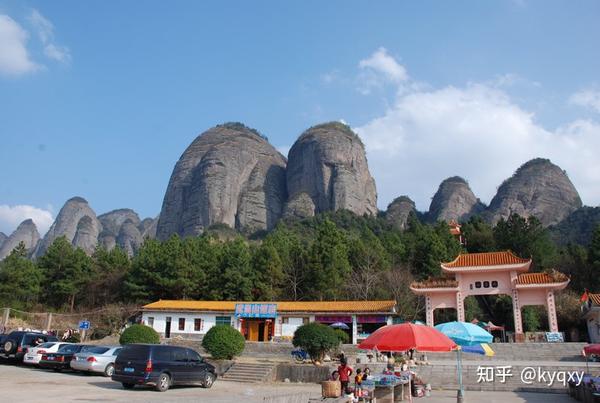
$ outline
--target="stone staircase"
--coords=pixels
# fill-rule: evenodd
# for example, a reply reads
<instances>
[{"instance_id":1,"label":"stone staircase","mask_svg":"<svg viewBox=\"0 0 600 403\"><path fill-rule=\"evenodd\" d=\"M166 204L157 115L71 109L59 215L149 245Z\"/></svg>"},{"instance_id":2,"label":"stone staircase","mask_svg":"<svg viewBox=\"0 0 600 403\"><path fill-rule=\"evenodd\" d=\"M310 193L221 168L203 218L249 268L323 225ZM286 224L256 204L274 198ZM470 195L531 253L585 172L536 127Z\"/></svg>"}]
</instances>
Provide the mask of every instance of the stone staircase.
<instances>
[{"instance_id":1,"label":"stone staircase","mask_svg":"<svg viewBox=\"0 0 600 403\"><path fill-rule=\"evenodd\" d=\"M485 357L481 355L473 354L463 354L463 361L487 361L491 362L498 361L520 362L525 361L531 362L544 361L577 362L586 362L581 353L583 348L588 343L494 343L490 345L496 355L492 357ZM442 361L449 360L456 361L456 353L430 353L426 355L430 361ZM422 354L417 353L417 358Z\"/></svg>"},{"instance_id":2,"label":"stone staircase","mask_svg":"<svg viewBox=\"0 0 600 403\"><path fill-rule=\"evenodd\" d=\"M220 380L249 383L258 383L271 381L276 367L278 363L256 362L235 362L225 373Z\"/></svg>"}]
</instances>

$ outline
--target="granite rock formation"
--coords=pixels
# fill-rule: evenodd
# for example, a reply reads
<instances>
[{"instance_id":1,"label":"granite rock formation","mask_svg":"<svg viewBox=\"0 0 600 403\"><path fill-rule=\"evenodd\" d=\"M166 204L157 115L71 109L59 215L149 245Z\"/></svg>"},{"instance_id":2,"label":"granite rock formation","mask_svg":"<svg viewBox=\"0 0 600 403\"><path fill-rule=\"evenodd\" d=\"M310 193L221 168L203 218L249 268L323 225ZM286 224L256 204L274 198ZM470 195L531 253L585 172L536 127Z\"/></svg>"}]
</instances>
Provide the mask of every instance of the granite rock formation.
<instances>
[{"instance_id":1,"label":"granite rock formation","mask_svg":"<svg viewBox=\"0 0 600 403\"><path fill-rule=\"evenodd\" d=\"M146 218L140 222L138 228L144 239L148 238L152 239L156 237L156 230L158 221L158 217L154 218Z\"/></svg>"},{"instance_id":2,"label":"granite rock formation","mask_svg":"<svg viewBox=\"0 0 600 403\"><path fill-rule=\"evenodd\" d=\"M215 223L221 223L245 232L250 232L272 228L281 215L286 198L285 172L287 160L256 131L238 123L227 123L210 129L197 137L185 151L174 167L164 199L157 227L157 238L163 240L174 234L185 236L196 236Z\"/></svg>"},{"instance_id":3,"label":"granite rock formation","mask_svg":"<svg viewBox=\"0 0 600 403\"><path fill-rule=\"evenodd\" d=\"M511 178L507 179L498 189L497 193L492 200L487 211L487 218L494 224L502 218L507 219L511 214L516 213L525 217L534 216L538 218L544 226L552 225L560 222L571 213L581 207L582 203L577 191L565 172L559 167L555 165L548 159L536 158L522 165Z\"/></svg>"},{"instance_id":4,"label":"granite rock formation","mask_svg":"<svg viewBox=\"0 0 600 403\"><path fill-rule=\"evenodd\" d=\"M466 220L472 215L481 213L486 208L474 194L465 179L455 176L446 179L441 183L430 204L428 215L429 221L462 221Z\"/></svg>"},{"instance_id":5,"label":"granite rock formation","mask_svg":"<svg viewBox=\"0 0 600 403\"><path fill-rule=\"evenodd\" d=\"M0 261L11 253L14 248L18 246L20 242L24 243L27 250L30 251L36 247L40 239L39 233L35 224L30 218L21 223L13 233L3 241L0 247Z\"/></svg>"},{"instance_id":6,"label":"granite rock formation","mask_svg":"<svg viewBox=\"0 0 600 403\"><path fill-rule=\"evenodd\" d=\"M130 256L132 256L136 253L143 242L143 237L139 230L137 225L140 224L128 219L121 225L118 235L116 239L116 243Z\"/></svg>"},{"instance_id":7,"label":"granite rock formation","mask_svg":"<svg viewBox=\"0 0 600 403\"><path fill-rule=\"evenodd\" d=\"M139 249L143 241L142 231L148 229L144 226L153 224L145 220L144 225L136 212L130 209L117 209L98 216L98 219L102 225L102 231L99 236L98 243L108 250L112 249L117 245L125 251L131 256Z\"/></svg>"},{"instance_id":8,"label":"granite rock formation","mask_svg":"<svg viewBox=\"0 0 600 403\"><path fill-rule=\"evenodd\" d=\"M42 256L56 238L63 236L76 247L81 247L86 253L91 254L95 249L102 226L98 219L86 200L80 197L74 197L67 201L60 211L50 229L38 245L35 252L36 257Z\"/></svg>"},{"instance_id":9,"label":"granite rock formation","mask_svg":"<svg viewBox=\"0 0 600 403\"><path fill-rule=\"evenodd\" d=\"M0 232L0 247L1 249L2 245L4 242L8 237L7 235L2 232Z\"/></svg>"},{"instance_id":10,"label":"granite rock formation","mask_svg":"<svg viewBox=\"0 0 600 403\"><path fill-rule=\"evenodd\" d=\"M287 170L287 187L289 198L285 215L296 216L310 216L321 212L347 209L359 215L368 214L373 215L377 214L377 196L375 183L369 172L364 146L359 138L346 124L331 122L312 127L303 133L290 149Z\"/></svg>"},{"instance_id":11,"label":"granite rock formation","mask_svg":"<svg viewBox=\"0 0 600 403\"><path fill-rule=\"evenodd\" d=\"M386 222L398 229L402 230L406 229L408 218L411 213L416 213L416 209L415 204L408 196L400 196L395 199L388 205L385 216Z\"/></svg>"}]
</instances>

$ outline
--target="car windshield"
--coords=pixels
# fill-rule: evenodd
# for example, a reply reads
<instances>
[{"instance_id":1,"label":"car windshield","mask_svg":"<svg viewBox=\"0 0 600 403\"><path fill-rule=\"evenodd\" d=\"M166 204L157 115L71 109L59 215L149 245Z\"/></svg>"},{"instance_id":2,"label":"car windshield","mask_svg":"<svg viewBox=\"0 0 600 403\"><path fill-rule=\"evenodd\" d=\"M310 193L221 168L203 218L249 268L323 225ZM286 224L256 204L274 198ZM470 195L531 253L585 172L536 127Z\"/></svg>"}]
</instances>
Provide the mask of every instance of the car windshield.
<instances>
[{"instance_id":1,"label":"car windshield","mask_svg":"<svg viewBox=\"0 0 600 403\"><path fill-rule=\"evenodd\" d=\"M106 347L96 346L98 347L93 347L86 350L85 351L94 354L102 354L106 353L109 349L110 348ZM83 351L85 350L81 350Z\"/></svg>"}]
</instances>

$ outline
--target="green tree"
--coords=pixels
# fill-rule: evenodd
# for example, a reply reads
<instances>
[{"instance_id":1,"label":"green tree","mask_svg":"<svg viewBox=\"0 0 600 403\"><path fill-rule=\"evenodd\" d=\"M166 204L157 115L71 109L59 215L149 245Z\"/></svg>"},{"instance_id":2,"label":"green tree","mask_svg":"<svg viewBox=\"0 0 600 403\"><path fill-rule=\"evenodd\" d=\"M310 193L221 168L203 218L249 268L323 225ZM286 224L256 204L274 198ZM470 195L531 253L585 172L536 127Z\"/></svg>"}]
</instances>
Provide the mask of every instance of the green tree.
<instances>
[{"instance_id":1,"label":"green tree","mask_svg":"<svg viewBox=\"0 0 600 403\"><path fill-rule=\"evenodd\" d=\"M328 299L336 300L342 296L344 288L351 271L348 259L348 251L346 238L344 233L338 229L334 223L328 219L326 219L318 225L317 230L316 238L311 246L309 253L309 272L311 285L314 289L311 296L319 300Z\"/></svg>"},{"instance_id":2,"label":"green tree","mask_svg":"<svg viewBox=\"0 0 600 403\"><path fill-rule=\"evenodd\" d=\"M119 342L122 345L138 343L153 344L160 344L160 337L158 333L151 327L139 324L133 324L124 330L120 337Z\"/></svg>"},{"instance_id":3,"label":"green tree","mask_svg":"<svg viewBox=\"0 0 600 403\"><path fill-rule=\"evenodd\" d=\"M245 340L243 335L239 331L228 325L218 325L211 327L202 340L202 345L211 355L215 359L228 359L230 360L242 353L245 347Z\"/></svg>"},{"instance_id":4,"label":"green tree","mask_svg":"<svg viewBox=\"0 0 600 403\"><path fill-rule=\"evenodd\" d=\"M349 249L349 260L352 270L347 286L350 298L357 299L367 300L379 297L381 293L381 289L380 285L383 273L390 269L390 257L379 239L369 230L366 230L360 237L353 237L348 241Z\"/></svg>"},{"instance_id":5,"label":"green tree","mask_svg":"<svg viewBox=\"0 0 600 403\"><path fill-rule=\"evenodd\" d=\"M246 241L242 237L238 237L234 240L228 242L223 245L223 253L220 268L221 275L216 280L216 288L220 293L223 300L252 300L252 287L255 277L252 270L250 249Z\"/></svg>"},{"instance_id":6,"label":"green tree","mask_svg":"<svg viewBox=\"0 0 600 403\"><path fill-rule=\"evenodd\" d=\"M252 260L252 265L254 273L254 298L258 300L273 300L280 295L280 291L283 285L284 278L283 263L275 247L270 242L266 241L258 247L254 249Z\"/></svg>"},{"instance_id":7,"label":"green tree","mask_svg":"<svg viewBox=\"0 0 600 403\"><path fill-rule=\"evenodd\" d=\"M523 258L533 258L532 268L536 271L553 267L558 260L558 256L556 247L551 240L548 232L542 225L538 219L532 216L526 219L516 214L512 214L507 220L501 219L494 229L494 236L498 248L504 250L511 250L519 256Z\"/></svg>"},{"instance_id":8,"label":"green tree","mask_svg":"<svg viewBox=\"0 0 600 403\"><path fill-rule=\"evenodd\" d=\"M41 291L41 286L43 279L43 275L41 271L27 256L27 251L23 242L20 242L18 246L0 263L0 300L6 306L18 306L29 307L37 302Z\"/></svg>"},{"instance_id":9,"label":"green tree","mask_svg":"<svg viewBox=\"0 0 600 403\"><path fill-rule=\"evenodd\" d=\"M46 279L45 298L47 302L56 307L60 307L66 305L73 311L76 304L76 299L86 288L86 284L93 280L92 267L91 258L80 248L74 248L66 238L63 236L56 239L49 247L44 255L38 260L38 264Z\"/></svg>"},{"instance_id":10,"label":"green tree","mask_svg":"<svg viewBox=\"0 0 600 403\"><path fill-rule=\"evenodd\" d=\"M294 347L299 347L305 350L310 356L313 361L321 361L326 353L340 345L340 340L334 330L330 327L316 322L312 322L301 326L296 329L292 341Z\"/></svg>"},{"instance_id":11,"label":"green tree","mask_svg":"<svg viewBox=\"0 0 600 403\"><path fill-rule=\"evenodd\" d=\"M123 300L121 293L123 288L123 281L130 269L131 263L127 254L118 246L109 251L104 248L99 246L92 256L92 264L91 281L88 282L85 297L86 303L91 307L102 306Z\"/></svg>"},{"instance_id":12,"label":"green tree","mask_svg":"<svg viewBox=\"0 0 600 403\"><path fill-rule=\"evenodd\" d=\"M479 216L472 216L469 221L463 224L461 229L466 241L466 248L469 253L491 252L497 249L494 237L494 233L492 227Z\"/></svg>"}]
</instances>

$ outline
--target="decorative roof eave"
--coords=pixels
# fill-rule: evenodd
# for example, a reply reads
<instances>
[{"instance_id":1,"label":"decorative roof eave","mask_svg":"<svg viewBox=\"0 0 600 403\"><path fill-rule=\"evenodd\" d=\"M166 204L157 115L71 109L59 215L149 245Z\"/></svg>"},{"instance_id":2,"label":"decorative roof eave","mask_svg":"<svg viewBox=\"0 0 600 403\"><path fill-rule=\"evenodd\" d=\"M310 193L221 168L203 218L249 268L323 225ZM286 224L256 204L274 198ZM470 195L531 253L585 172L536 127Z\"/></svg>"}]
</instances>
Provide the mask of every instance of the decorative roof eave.
<instances>
[{"instance_id":1,"label":"decorative roof eave","mask_svg":"<svg viewBox=\"0 0 600 403\"><path fill-rule=\"evenodd\" d=\"M388 316L397 313L395 308L390 311L361 311L363 312L355 311L350 312L348 311L325 311L321 312L317 311L277 311L277 315L284 315L288 316L305 315L303 316L312 315L320 316L333 315L370 315ZM210 314L219 313L219 314L230 313L233 315L234 310L203 310L179 308L174 309L166 308L141 308L142 312L162 312L185 313Z\"/></svg>"},{"instance_id":2,"label":"decorative roof eave","mask_svg":"<svg viewBox=\"0 0 600 403\"><path fill-rule=\"evenodd\" d=\"M418 288L411 286L410 285L410 290L416 294L421 294L440 293L457 292L459 291L459 287L436 287L422 288Z\"/></svg>"},{"instance_id":3,"label":"decorative roof eave","mask_svg":"<svg viewBox=\"0 0 600 403\"><path fill-rule=\"evenodd\" d=\"M556 289L561 290L565 288L571 280L566 280L568 281L558 282L548 283L526 284L516 284L513 286L517 289Z\"/></svg>"},{"instance_id":4,"label":"decorative roof eave","mask_svg":"<svg viewBox=\"0 0 600 403\"><path fill-rule=\"evenodd\" d=\"M529 270L532 261L526 263L520 264L511 264L488 266L477 266L455 267L447 267L443 264L440 265L443 271L454 273L484 272L497 271L521 271L525 272Z\"/></svg>"}]
</instances>

